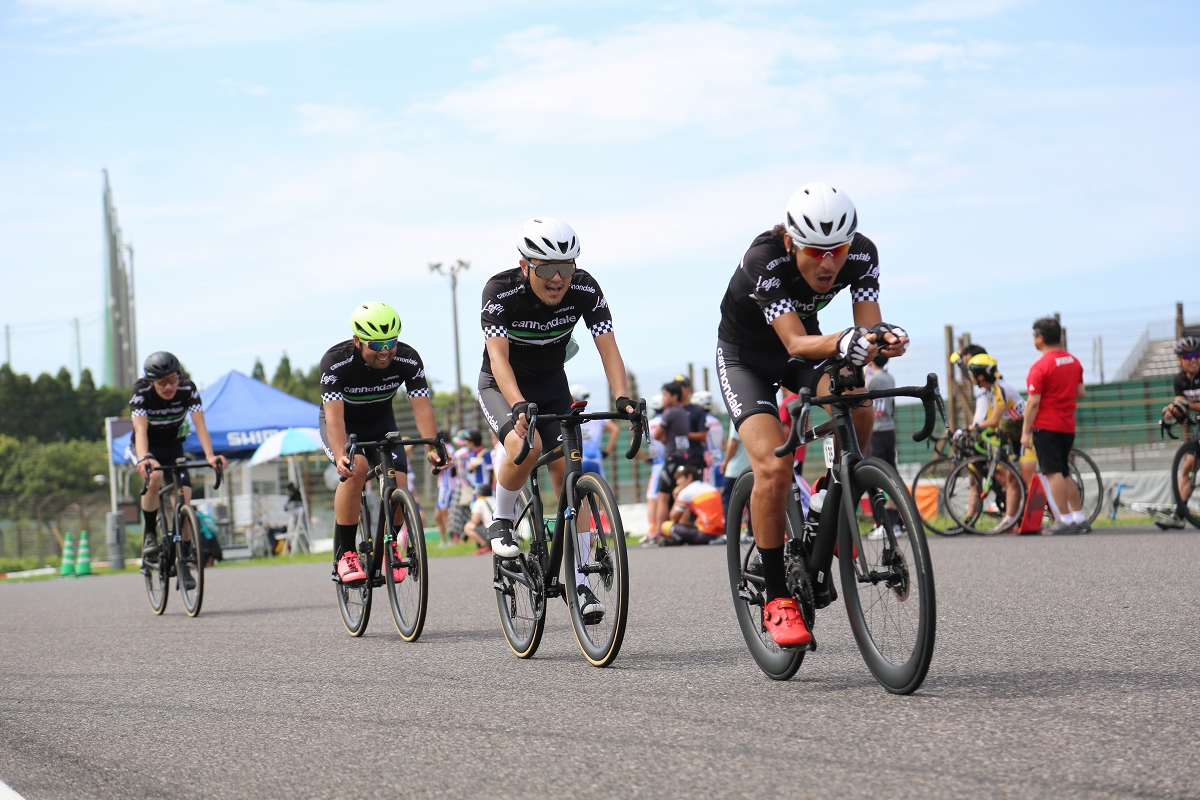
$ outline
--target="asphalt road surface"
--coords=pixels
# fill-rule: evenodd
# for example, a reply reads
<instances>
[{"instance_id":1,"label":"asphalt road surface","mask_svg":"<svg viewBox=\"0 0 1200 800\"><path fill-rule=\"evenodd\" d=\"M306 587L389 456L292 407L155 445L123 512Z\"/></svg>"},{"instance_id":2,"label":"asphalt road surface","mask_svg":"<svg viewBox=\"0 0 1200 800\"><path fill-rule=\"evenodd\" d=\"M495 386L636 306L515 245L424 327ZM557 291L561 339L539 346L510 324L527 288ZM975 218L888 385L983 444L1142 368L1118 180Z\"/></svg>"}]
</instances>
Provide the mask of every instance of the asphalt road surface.
<instances>
[{"instance_id":1,"label":"asphalt road surface","mask_svg":"<svg viewBox=\"0 0 1200 800\"><path fill-rule=\"evenodd\" d=\"M632 607L624 648L611 669L592 669L578 652L563 605L554 601L540 652L529 662L514 658L500 635L486 557L433 559L430 615L420 642L405 645L395 633L385 604L378 604L364 639L344 633L326 565L233 568L210 571L202 616L188 620L176 592L164 617L152 616L138 575L0 585L0 779L27 798L535 797L868 797L873 798L1200 797L1200 534L1124 533L1080 537L966 538L932 541L939 605L938 647L925 686L913 697L890 696L874 681L858 654L840 600L817 618L821 646L790 682L773 682L760 673L739 637L720 547L631 551Z\"/></svg>"}]
</instances>

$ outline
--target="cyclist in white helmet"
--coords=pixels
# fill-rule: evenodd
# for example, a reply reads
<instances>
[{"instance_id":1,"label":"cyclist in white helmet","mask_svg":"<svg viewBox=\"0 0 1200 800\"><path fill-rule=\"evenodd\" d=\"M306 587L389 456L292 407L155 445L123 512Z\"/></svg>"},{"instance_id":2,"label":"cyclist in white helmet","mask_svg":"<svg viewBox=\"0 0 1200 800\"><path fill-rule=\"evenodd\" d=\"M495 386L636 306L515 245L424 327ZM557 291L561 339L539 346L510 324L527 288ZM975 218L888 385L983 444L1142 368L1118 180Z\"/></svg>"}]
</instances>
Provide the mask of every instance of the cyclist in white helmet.
<instances>
[{"instance_id":1,"label":"cyclist in white helmet","mask_svg":"<svg viewBox=\"0 0 1200 800\"><path fill-rule=\"evenodd\" d=\"M575 266L581 247L574 229L553 217L538 217L525 222L518 234L519 266L494 275L484 288L481 319L486 344L478 386L478 400L488 424L503 443L508 456L497 471L496 512L487 533L493 553L502 558L515 558L520 551L511 533L517 498L542 452L560 446L561 428L558 422L540 423L528 456L519 466L515 461L529 428L528 405L534 402L542 414L565 414L573 402L564 366L572 331L581 319L585 322L599 351L609 385L616 396L615 411L631 414L636 405L627 395L626 369L615 339L611 313L601 287L589 273ZM584 617L604 614L604 608L591 592L585 576L576 574ZM549 464L551 486L561 488L566 462L560 458Z\"/></svg>"},{"instance_id":2,"label":"cyclist in white helmet","mask_svg":"<svg viewBox=\"0 0 1200 800\"><path fill-rule=\"evenodd\" d=\"M761 553L766 592L763 621L774 642L782 647L800 647L813 640L785 581L783 555L785 503L793 478L791 457L777 458L773 451L786 440L775 399L781 385L796 392L807 386L817 395L828 394L828 378L816 364L800 369L788 359L795 355L818 363L834 357L861 366L881 353L891 358L902 356L909 342L905 330L883 323L879 305L879 265L875 244L859 232L856 207L845 193L823 183L810 183L798 190L786 204L783 223L757 236L737 267L722 301L716 360L717 374L725 402L751 462L755 482L750 502L755 541ZM816 314L845 288L850 288L854 326L831 334L822 334ZM873 425L873 409L869 404L852 412L860 444L865 450Z\"/></svg>"}]
</instances>

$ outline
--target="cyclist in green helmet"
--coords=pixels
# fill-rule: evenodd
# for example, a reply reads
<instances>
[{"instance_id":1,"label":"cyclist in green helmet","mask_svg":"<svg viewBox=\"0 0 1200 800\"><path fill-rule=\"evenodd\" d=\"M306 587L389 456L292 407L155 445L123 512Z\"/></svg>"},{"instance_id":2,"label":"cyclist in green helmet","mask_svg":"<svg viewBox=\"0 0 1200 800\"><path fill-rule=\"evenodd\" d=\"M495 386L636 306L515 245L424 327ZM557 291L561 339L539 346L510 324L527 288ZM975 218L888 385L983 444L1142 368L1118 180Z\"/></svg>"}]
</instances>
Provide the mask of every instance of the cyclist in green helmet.
<instances>
[{"instance_id":1,"label":"cyclist in green helmet","mask_svg":"<svg viewBox=\"0 0 1200 800\"><path fill-rule=\"evenodd\" d=\"M355 434L363 441L377 440L398 429L392 408L392 399L403 384L407 393L421 438L436 438L437 428L424 366L416 350L398 339L402 324L396 310L383 302L369 301L357 306L351 316L352 338L330 347L320 362L322 401L318 427L325 452L343 479L335 493L334 561L337 577L345 583L367 578L353 545L360 514L360 498L370 470L379 463L378 452L356 455L353 462L344 455L348 435ZM398 486L407 487L407 458L404 447L397 445L392 453ZM450 465L439 463L436 448L427 445L427 456L437 473Z\"/></svg>"}]
</instances>

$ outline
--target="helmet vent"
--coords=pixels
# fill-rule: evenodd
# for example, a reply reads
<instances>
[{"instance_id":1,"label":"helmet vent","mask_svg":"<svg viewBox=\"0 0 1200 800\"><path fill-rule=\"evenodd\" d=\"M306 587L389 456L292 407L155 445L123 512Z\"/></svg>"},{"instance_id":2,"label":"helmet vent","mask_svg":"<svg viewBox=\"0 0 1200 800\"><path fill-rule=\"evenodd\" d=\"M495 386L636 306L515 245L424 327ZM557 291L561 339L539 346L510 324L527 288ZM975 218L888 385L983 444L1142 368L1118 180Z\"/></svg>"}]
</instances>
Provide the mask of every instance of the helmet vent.
<instances>
[{"instance_id":1,"label":"helmet vent","mask_svg":"<svg viewBox=\"0 0 1200 800\"><path fill-rule=\"evenodd\" d=\"M810 219L805 215L802 216L809 228L815 232L817 230Z\"/></svg>"},{"instance_id":2,"label":"helmet vent","mask_svg":"<svg viewBox=\"0 0 1200 800\"><path fill-rule=\"evenodd\" d=\"M836 227L840 230L845 224L847 215L843 214Z\"/></svg>"},{"instance_id":3,"label":"helmet vent","mask_svg":"<svg viewBox=\"0 0 1200 800\"><path fill-rule=\"evenodd\" d=\"M551 254L555 254L555 244L548 239L542 236L542 240L547 246Z\"/></svg>"},{"instance_id":4,"label":"helmet vent","mask_svg":"<svg viewBox=\"0 0 1200 800\"><path fill-rule=\"evenodd\" d=\"M827 236L829 235L833 228L833 222L821 222L820 224L823 234Z\"/></svg>"},{"instance_id":5,"label":"helmet vent","mask_svg":"<svg viewBox=\"0 0 1200 800\"><path fill-rule=\"evenodd\" d=\"M526 237L524 240L528 248L542 255L546 255L545 251L538 245L528 238Z\"/></svg>"},{"instance_id":6,"label":"helmet vent","mask_svg":"<svg viewBox=\"0 0 1200 800\"><path fill-rule=\"evenodd\" d=\"M849 230L847 231L847 235L852 235L855 231L857 227L857 214L855 209L855 211Z\"/></svg>"},{"instance_id":7,"label":"helmet vent","mask_svg":"<svg viewBox=\"0 0 1200 800\"><path fill-rule=\"evenodd\" d=\"M559 248L562 253L567 253L570 243L571 242L559 242L558 245Z\"/></svg>"}]
</instances>

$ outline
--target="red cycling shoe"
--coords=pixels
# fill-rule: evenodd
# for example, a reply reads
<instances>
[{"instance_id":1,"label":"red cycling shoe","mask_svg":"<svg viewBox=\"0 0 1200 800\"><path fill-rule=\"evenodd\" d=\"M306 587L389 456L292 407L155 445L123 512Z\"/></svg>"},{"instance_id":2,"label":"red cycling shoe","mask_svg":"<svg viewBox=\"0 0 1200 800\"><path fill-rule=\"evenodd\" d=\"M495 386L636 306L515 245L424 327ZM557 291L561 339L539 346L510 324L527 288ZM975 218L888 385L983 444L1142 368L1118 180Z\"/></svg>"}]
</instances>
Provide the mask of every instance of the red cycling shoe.
<instances>
[{"instance_id":1,"label":"red cycling shoe","mask_svg":"<svg viewBox=\"0 0 1200 800\"><path fill-rule=\"evenodd\" d=\"M353 551L346 551L339 560L337 566L337 572L339 580L343 583L348 583L365 580L367 576L361 565L357 553Z\"/></svg>"},{"instance_id":2,"label":"red cycling shoe","mask_svg":"<svg viewBox=\"0 0 1200 800\"><path fill-rule=\"evenodd\" d=\"M407 531L401 531L400 536L401 541L392 543L392 550L395 561L399 562L402 557L402 553L401 548L407 549ZM408 570L404 567L393 567L393 577L395 583L403 582L407 576Z\"/></svg>"},{"instance_id":3,"label":"red cycling shoe","mask_svg":"<svg viewBox=\"0 0 1200 800\"><path fill-rule=\"evenodd\" d=\"M776 644L785 648L799 647L811 643L813 638L806 626L795 598L777 598L765 604L763 611L763 624Z\"/></svg>"}]
</instances>

